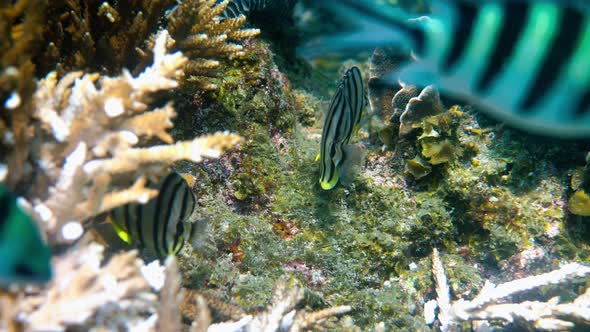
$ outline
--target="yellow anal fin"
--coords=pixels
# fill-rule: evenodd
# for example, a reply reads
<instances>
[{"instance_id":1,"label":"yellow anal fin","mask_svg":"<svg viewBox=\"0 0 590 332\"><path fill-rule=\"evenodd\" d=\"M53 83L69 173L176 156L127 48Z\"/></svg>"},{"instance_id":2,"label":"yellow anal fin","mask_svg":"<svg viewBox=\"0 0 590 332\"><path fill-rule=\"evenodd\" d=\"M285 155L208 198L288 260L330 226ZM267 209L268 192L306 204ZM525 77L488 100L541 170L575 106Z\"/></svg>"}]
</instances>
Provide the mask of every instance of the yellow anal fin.
<instances>
[{"instance_id":1,"label":"yellow anal fin","mask_svg":"<svg viewBox=\"0 0 590 332\"><path fill-rule=\"evenodd\" d=\"M334 188L338 182L338 176L334 176L330 181L321 181L320 179L320 185L323 190L330 190Z\"/></svg>"},{"instance_id":2,"label":"yellow anal fin","mask_svg":"<svg viewBox=\"0 0 590 332\"><path fill-rule=\"evenodd\" d=\"M118 235L121 240L130 245L132 244L132 242L131 235L117 223L113 221L111 216L109 216L107 220L110 222L117 235Z\"/></svg>"}]
</instances>

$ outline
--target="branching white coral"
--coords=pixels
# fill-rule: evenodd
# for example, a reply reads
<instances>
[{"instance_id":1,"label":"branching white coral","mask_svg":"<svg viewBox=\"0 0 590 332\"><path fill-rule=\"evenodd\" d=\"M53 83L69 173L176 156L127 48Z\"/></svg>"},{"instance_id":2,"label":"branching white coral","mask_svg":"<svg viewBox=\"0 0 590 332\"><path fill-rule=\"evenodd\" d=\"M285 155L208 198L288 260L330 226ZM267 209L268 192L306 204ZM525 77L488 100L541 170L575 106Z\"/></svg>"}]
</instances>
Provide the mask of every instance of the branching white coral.
<instances>
[{"instance_id":1,"label":"branching white coral","mask_svg":"<svg viewBox=\"0 0 590 332\"><path fill-rule=\"evenodd\" d=\"M156 36L154 47L154 63L135 78L125 70L122 76L110 77L73 71L58 81L56 72L50 74L40 82L35 96L36 108L34 115L40 122L42 130L36 136L38 146L37 165L44 177L38 180L44 182L36 188L43 188L50 184L48 192L37 193L32 199L34 210L43 222L50 240L63 240L59 228L70 221L81 222L90 217L130 202L145 202L156 195L157 191L145 187L145 175L163 172L167 165L182 159L198 162L207 157L218 157L222 151L238 143L242 138L226 133L219 133L174 144L173 139L166 131L172 127L172 118L177 116L173 106L169 103L160 108L150 109L148 104L151 93L177 87L187 60L180 52L167 54L167 46L174 44L165 29ZM134 147L139 143L152 137L156 137L167 144L149 147Z\"/></svg>"},{"instance_id":2,"label":"branching white coral","mask_svg":"<svg viewBox=\"0 0 590 332\"><path fill-rule=\"evenodd\" d=\"M141 260L137 258L137 251L132 251L116 255L106 264L102 267L103 253L103 246L92 244L77 249L73 249L63 256L55 258L54 265L55 277L45 290L35 297L28 297L19 304L23 312L31 312L23 317L28 328L33 331L63 331L69 326L79 326L84 324L100 310L104 310L109 303L116 303L120 306L125 301L140 298L142 293L148 296L149 286L140 273L140 268L143 264Z\"/></svg>"},{"instance_id":3,"label":"branching white coral","mask_svg":"<svg viewBox=\"0 0 590 332\"><path fill-rule=\"evenodd\" d=\"M268 332L285 331L296 332L304 330L315 325L320 325L325 322L327 318L349 312L352 308L349 306L337 306L309 313L304 310L295 310L296 305L303 299L303 289L297 285L287 283L285 280L280 280L276 285L273 299L267 310L255 315L246 315L235 321L231 321L210 325L207 330L208 332L225 331L246 332L261 331ZM202 322L196 322L196 326L203 326Z\"/></svg>"},{"instance_id":4,"label":"branching white coral","mask_svg":"<svg viewBox=\"0 0 590 332\"><path fill-rule=\"evenodd\" d=\"M571 303L560 303L558 298L552 298L546 302L534 301L527 301L516 303L509 303L511 296L549 285L565 285L590 275L590 267L576 263L566 264L559 269L548 273L524 278L497 285L497 286L487 281L477 297L470 301L462 299L450 304L449 288L443 265L435 248L432 255L434 280L436 284L437 298L436 302L440 310L438 317L441 331L456 331L461 322L479 320L500 320L508 322L520 321L537 330L556 331L571 329L577 325L590 326L590 288L580 295ZM424 313L426 319L430 324L433 320L435 307L430 300L425 304Z\"/></svg>"}]
</instances>

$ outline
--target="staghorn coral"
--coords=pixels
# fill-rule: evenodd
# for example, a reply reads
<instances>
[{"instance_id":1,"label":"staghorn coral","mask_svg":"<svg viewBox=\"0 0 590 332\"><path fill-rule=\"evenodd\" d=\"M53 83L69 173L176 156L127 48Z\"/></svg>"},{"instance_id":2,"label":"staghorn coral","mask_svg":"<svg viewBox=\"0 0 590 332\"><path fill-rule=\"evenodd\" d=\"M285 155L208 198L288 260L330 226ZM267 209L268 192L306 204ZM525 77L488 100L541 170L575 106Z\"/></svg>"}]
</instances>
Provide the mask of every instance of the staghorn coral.
<instances>
[{"instance_id":1,"label":"staghorn coral","mask_svg":"<svg viewBox=\"0 0 590 332\"><path fill-rule=\"evenodd\" d=\"M556 270L543 274L524 278L497 285L487 282L476 297L472 300L460 299L451 303L450 298L450 290L444 268L437 250L433 248L432 259L432 271L436 286L437 299L428 302L425 306L425 315L429 324L433 323L435 318L434 311L437 306L440 310L437 317L440 323L440 331L461 331L461 322L466 321L482 320L489 321L499 320L510 323L516 321L530 329L549 331L561 331L590 326L590 287L580 292L572 302L566 303L560 303L559 297L554 297L545 302L533 301L509 302L509 299L524 293L530 293L542 287L553 285L565 288L576 280L582 280L590 274L590 267L576 263L567 264ZM489 330L490 326L480 322L478 326L484 327L480 331Z\"/></svg>"},{"instance_id":2,"label":"staghorn coral","mask_svg":"<svg viewBox=\"0 0 590 332\"><path fill-rule=\"evenodd\" d=\"M41 122L37 134L37 165L42 174L36 179L33 209L43 222L51 240L62 240L64 235L58 232L63 224L72 221L80 222L92 216L133 201L144 202L156 195L156 191L145 187L146 175L163 172L162 166L183 159L199 162L205 157L218 157L221 151L234 145L240 141L239 136L220 133L174 144L172 137L165 131L172 126L171 118L176 115L171 103L152 110L146 104L153 92L175 88L187 60L181 53L167 54L168 33L164 30L157 37L154 48L154 64L135 78L125 71L122 76L112 78L95 74L70 73L58 81L54 71L41 81L35 96L37 107L34 116ZM156 137L169 144L147 147L135 147L142 139ZM132 186L129 180L136 181ZM47 192L47 182L50 186Z\"/></svg>"},{"instance_id":3,"label":"staghorn coral","mask_svg":"<svg viewBox=\"0 0 590 332\"><path fill-rule=\"evenodd\" d=\"M156 331L160 332L173 331L181 331L181 315L179 309L182 299L185 295L184 291L181 288L181 277L178 271L178 265L174 256L169 256L166 261L165 276L165 281L160 293L160 304L158 312L158 321L156 325Z\"/></svg>"},{"instance_id":4,"label":"staghorn coral","mask_svg":"<svg viewBox=\"0 0 590 332\"><path fill-rule=\"evenodd\" d=\"M37 56L36 61L39 65L39 72L42 76L52 70L56 70L60 78L72 70L99 71L103 73L118 74L121 68L128 68L135 72L139 71L150 58L153 42L150 38L163 23L162 20L166 9L174 4L174 0L91 1L68 0L64 1L51 1L48 9L47 21L43 34L45 44L44 48Z\"/></svg>"},{"instance_id":5,"label":"staghorn coral","mask_svg":"<svg viewBox=\"0 0 590 332\"><path fill-rule=\"evenodd\" d=\"M137 251L132 251L116 255L109 260L107 264L102 265L104 247L96 244L90 244L77 248L73 248L64 255L54 259L55 276L52 282L36 295L24 297L18 303L19 320L26 324L27 330L36 331L63 331L70 327L88 324L93 321L92 325L113 328L119 323L124 324L130 324L134 321L146 319L139 315L139 308L149 308L155 306L155 298L149 295L149 286L141 274L140 267L144 264L137 256ZM110 309L113 304L118 310ZM108 320L105 315L109 316Z\"/></svg>"},{"instance_id":6,"label":"staghorn coral","mask_svg":"<svg viewBox=\"0 0 590 332\"><path fill-rule=\"evenodd\" d=\"M185 306L189 305L194 314L190 317L197 318L193 323L192 331L205 331L205 327L208 332L222 331L226 332L233 331L239 332L256 331L284 331L297 332L312 328L318 329L326 326L330 317L345 314L353 309L349 306L336 306L313 312L295 309L298 304L303 300L303 290L297 282L292 279L290 282L283 278L276 283L272 300L270 304L266 310L255 314L242 314L241 317L232 317L233 320L208 325L210 322L210 317L201 313L207 313L206 306L203 305L205 301L202 297L198 296L192 295L190 299L185 300Z\"/></svg>"},{"instance_id":7,"label":"staghorn coral","mask_svg":"<svg viewBox=\"0 0 590 332\"><path fill-rule=\"evenodd\" d=\"M25 163L29 154L29 144L32 136L29 126L33 109L31 102L35 87L35 80L34 76L35 66L32 59L40 44L47 1L43 0L23 0L13 1L1 0L0 6L0 59L0 167L11 174L7 178L7 184L13 188L24 179L28 172Z\"/></svg>"},{"instance_id":8,"label":"staghorn coral","mask_svg":"<svg viewBox=\"0 0 590 332\"><path fill-rule=\"evenodd\" d=\"M214 0L188 0L180 3L170 16L168 26L171 35L174 39L179 41L177 48L190 59L184 69L187 75L184 81L198 88L198 89L211 90L217 87L208 79L215 74L215 70L219 65L219 61L244 56L243 47L236 42L256 36L260 33L260 29L242 29L247 17L241 15L235 18L223 18L219 17L231 1L227 0L218 3Z\"/></svg>"}]
</instances>

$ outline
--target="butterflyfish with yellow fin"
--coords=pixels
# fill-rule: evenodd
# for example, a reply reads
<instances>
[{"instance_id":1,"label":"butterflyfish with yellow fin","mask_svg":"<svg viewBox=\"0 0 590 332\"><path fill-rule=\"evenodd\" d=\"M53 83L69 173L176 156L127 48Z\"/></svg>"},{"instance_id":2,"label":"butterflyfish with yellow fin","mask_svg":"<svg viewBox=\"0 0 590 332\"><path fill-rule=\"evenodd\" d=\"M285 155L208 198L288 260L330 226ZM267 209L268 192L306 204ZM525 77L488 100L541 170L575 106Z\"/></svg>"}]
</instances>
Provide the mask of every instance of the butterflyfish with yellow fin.
<instances>
[{"instance_id":1,"label":"butterflyfish with yellow fin","mask_svg":"<svg viewBox=\"0 0 590 332\"><path fill-rule=\"evenodd\" d=\"M347 71L339 84L335 93L330 103L322 131L319 159L320 161L320 177L319 182L322 189L329 190L335 187L339 180L340 174L343 164L347 159L347 146L354 131L358 130L363 108L366 100L361 73L358 67L352 67Z\"/></svg>"}]
</instances>

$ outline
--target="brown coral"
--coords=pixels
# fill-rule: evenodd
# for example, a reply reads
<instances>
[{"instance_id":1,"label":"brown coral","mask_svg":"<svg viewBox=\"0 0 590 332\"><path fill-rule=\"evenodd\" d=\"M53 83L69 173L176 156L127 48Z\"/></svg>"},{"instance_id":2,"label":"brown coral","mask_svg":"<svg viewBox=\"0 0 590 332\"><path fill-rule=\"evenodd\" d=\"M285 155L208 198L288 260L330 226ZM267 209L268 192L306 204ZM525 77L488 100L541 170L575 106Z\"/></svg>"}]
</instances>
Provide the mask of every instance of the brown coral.
<instances>
[{"instance_id":1,"label":"brown coral","mask_svg":"<svg viewBox=\"0 0 590 332\"><path fill-rule=\"evenodd\" d=\"M243 48L238 42L259 35L261 30L255 29L241 29L246 21L246 17L242 15L236 18L220 18L230 1L226 0L217 4L215 0L188 0L182 2L172 13L169 19L168 28L172 37L179 41L177 48L190 59L184 68L187 74L186 82L200 89L210 90L215 89L215 85L211 83L209 78L215 74L214 70L219 64L219 60L230 59L244 55Z\"/></svg>"},{"instance_id":2,"label":"brown coral","mask_svg":"<svg viewBox=\"0 0 590 332\"><path fill-rule=\"evenodd\" d=\"M35 96L37 107L34 115L40 122L41 128L36 135L38 147L36 157L40 175L36 180L33 205L36 213L43 221L51 240L60 240L64 236L58 232L63 224L70 221L80 222L90 217L130 202L144 202L156 195L155 191L145 187L145 175L162 173L168 164L183 159L199 162L205 157L217 157L223 149L230 147L241 140L238 136L221 133L171 145L160 145L148 147L134 147L140 142L140 138L158 137L166 143L173 143L172 137L165 131L172 126L171 118L176 114L171 104L151 110L146 103L153 92L175 88L187 59L180 53L166 54L169 35L165 30L157 36L154 48L154 64L135 78L127 72L117 77L111 77L73 72L58 81L54 71L41 81Z\"/></svg>"},{"instance_id":3,"label":"brown coral","mask_svg":"<svg viewBox=\"0 0 590 332\"><path fill-rule=\"evenodd\" d=\"M29 141L31 137L29 126L32 111L31 98L35 88L34 77L35 66L31 60L40 42L43 25L46 1L34 0L4 1L0 1L0 65L0 157L0 165L5 164L4 168L10 172L7 182L10 187L15 187L24 177L26 169L24 165L29 153Z\"/></svg>"},{"instance_id":4,"label":"brown coral","mask_svg":"<svg viewBox=\"0 0 590 332\"><path fill-rule=\"evenodd\" d=\"M96 1L69 0L65 1L50 1L46 26L44 33L45 47L36 60L40 66L39 71L42 75L55 68L60 77L72 70L90 70L118 74L121 68L135 69L142 61L147 61L151 52L152 43L145 41L157 31L166 9L173 4L174 0Z\"/></svg>"},{"instance_id":5,"label":"brown coral","mask_svg":"<svg viewBox=\"0 0 590 332\"><path fill-rule=\"evenodd\" d=\"M443 113L445 109L440 99L438 91L432 86L428 86L422 90L422 91L418 97L411 98L407 104L404 111L400 117L400 131L399 129L400 136L405 135L414 129L420 127L422 120L430 116Z\"/></svg>"}]
</instances>

